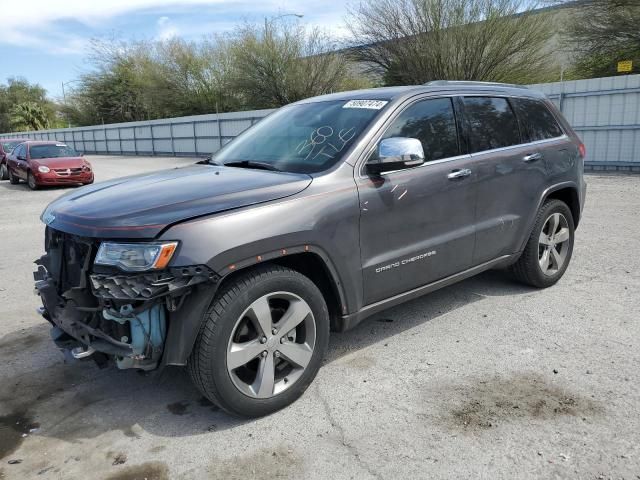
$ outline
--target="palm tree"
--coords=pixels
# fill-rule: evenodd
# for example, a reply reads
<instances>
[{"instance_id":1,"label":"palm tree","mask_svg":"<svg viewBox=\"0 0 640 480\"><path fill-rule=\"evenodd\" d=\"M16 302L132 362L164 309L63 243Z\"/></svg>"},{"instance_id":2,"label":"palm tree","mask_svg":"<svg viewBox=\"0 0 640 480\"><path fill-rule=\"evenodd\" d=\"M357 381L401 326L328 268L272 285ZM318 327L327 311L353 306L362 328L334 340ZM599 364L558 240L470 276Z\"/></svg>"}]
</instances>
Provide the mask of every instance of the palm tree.
<instances>
[{"instance_id":1,"label":"palm tree","mask_svg":"<svg viewBox=\"0 0 640 480\"><path fill-rule=\"evenodd\" d=\"M42 106L34 102L24 102L15 105L10 112L12 129L18 131L41 130L49 127L49 120Z\"/></svg>"}]
</instances>

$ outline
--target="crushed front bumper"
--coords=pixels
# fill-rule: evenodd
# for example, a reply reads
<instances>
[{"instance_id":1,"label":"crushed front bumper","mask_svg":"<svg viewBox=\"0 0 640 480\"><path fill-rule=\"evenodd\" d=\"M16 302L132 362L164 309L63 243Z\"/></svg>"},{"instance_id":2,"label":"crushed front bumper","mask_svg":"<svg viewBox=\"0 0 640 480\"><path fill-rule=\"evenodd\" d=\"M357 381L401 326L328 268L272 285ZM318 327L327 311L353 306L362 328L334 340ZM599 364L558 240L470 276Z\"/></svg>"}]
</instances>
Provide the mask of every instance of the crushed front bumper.
<instances>
[{"instance_id":1,"label":"crushed front bumper","mask_svg":"<svg viewBox=\"0 0 640 480\"><path fill-rule=\"evenodd\" d=\"M129 274L119 271L103 272L91 272L96 247L90 241L79 239L48 229L47 254L36 261L38 268L34 275L36 292L41 298L44 307L39 311L45 319L53 325L52 336L59 348L69 350L80 347L88 351L94 351L115 357L119 368L134 368L153 369L158 365L164 350L168 327L172 314L178 310L195 287L217 282L218 276L205 265L167 269L155 272Z\"/></svg>"}]
</instances>

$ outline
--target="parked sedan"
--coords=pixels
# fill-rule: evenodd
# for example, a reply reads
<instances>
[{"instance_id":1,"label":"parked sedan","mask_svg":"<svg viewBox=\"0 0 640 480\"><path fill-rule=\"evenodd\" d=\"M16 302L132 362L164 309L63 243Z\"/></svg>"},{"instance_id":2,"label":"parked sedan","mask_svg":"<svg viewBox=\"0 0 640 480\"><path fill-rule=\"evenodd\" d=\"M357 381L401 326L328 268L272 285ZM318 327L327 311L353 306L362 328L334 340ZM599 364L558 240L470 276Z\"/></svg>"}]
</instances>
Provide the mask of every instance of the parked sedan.
<instances>
[{"instance_id":1,"label":"parked sedan","mask_svg":"<svg viewBox=\"0 0 640 480\"><path fill-rule=\"evenodd\" d=\"M2 138L0 141L0 180L7 180L8 178L7 159L12 150L19 144L25 141L27 139L11 138Z\"/></svg>"},{"instance_id":2,"label":"parked sedan","mask_svg":"<svg viewBox=\"0 0 640 480\"><path fill-rule=\"evenodd\" d=\"M29 187L34 190L41 186L91 184L94 180L91 164L72 148L63 143L48 141L28 141L17 145L9 156L7 164L10 184L17 184L21 180L26 181Z\"/></svg>"}]
</instances>

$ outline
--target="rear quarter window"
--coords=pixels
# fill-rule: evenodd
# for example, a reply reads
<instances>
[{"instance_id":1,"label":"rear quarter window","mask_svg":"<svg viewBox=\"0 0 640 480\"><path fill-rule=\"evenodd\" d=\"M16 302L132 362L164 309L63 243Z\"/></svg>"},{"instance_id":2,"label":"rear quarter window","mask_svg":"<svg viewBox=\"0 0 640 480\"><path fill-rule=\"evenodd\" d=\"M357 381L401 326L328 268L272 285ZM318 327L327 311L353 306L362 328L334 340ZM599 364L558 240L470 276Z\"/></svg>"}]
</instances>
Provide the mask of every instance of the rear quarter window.
<instances>
[{"instance_id":1,"label":"rear quarter window","mask_svg":"<svg viewBox=\"0 0 640 480\"><path fill-rule=\"evenodd\" d=\"M522 143L517 119L506 98L498 97L463 97L464 111L469 127L472 153L515 145Z\"/></svg>"},{"instance_id":2,"label":"rear quarter window","mask_svg":"<svg viewBox=\"0 0 640 480\"><path fill-rule=\"evenodd\" d=\"M518 116L525 140L529 142L542 140L559 137L564 133L553 115L542 101L530 99L517 98L512 100Z\"/></svg>"}]
</instances>

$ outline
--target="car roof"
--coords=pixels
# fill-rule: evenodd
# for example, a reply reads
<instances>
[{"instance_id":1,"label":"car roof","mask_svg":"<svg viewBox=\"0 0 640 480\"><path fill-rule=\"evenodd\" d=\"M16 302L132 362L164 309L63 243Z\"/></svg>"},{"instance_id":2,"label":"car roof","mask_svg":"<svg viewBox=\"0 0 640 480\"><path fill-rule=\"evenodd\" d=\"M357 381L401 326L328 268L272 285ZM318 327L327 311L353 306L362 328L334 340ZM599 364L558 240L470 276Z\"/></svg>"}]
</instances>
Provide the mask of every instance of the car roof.
<instances>
[{"instance_id":1,"label":"car roof","mask_svg":"<svg viewBox=\"0 0 640 480\"><path fill-rule=\"evenodd\" d=\"M61 141L47 141L33 140L29 140L24 142L25 144L32 145L57 145L62 144L67 145L65 142Z\"/></svg>"},{"instance_id":2,"label":"car roof","mask_svg":"<svg viewBox=\"0 0 640 480\"><path fill-rule=\"evenodd\" d=\"M341 92L313 97L296 103L307 103L325 101L358 100L377 100L394 101L425 93L460 94L471 94L476 95L480 93L490 95L539 98L546 98L543 93L520 85L485 82L459 81L437 81L422 85L386 87Z\"/></svg>"}]
</instances>

